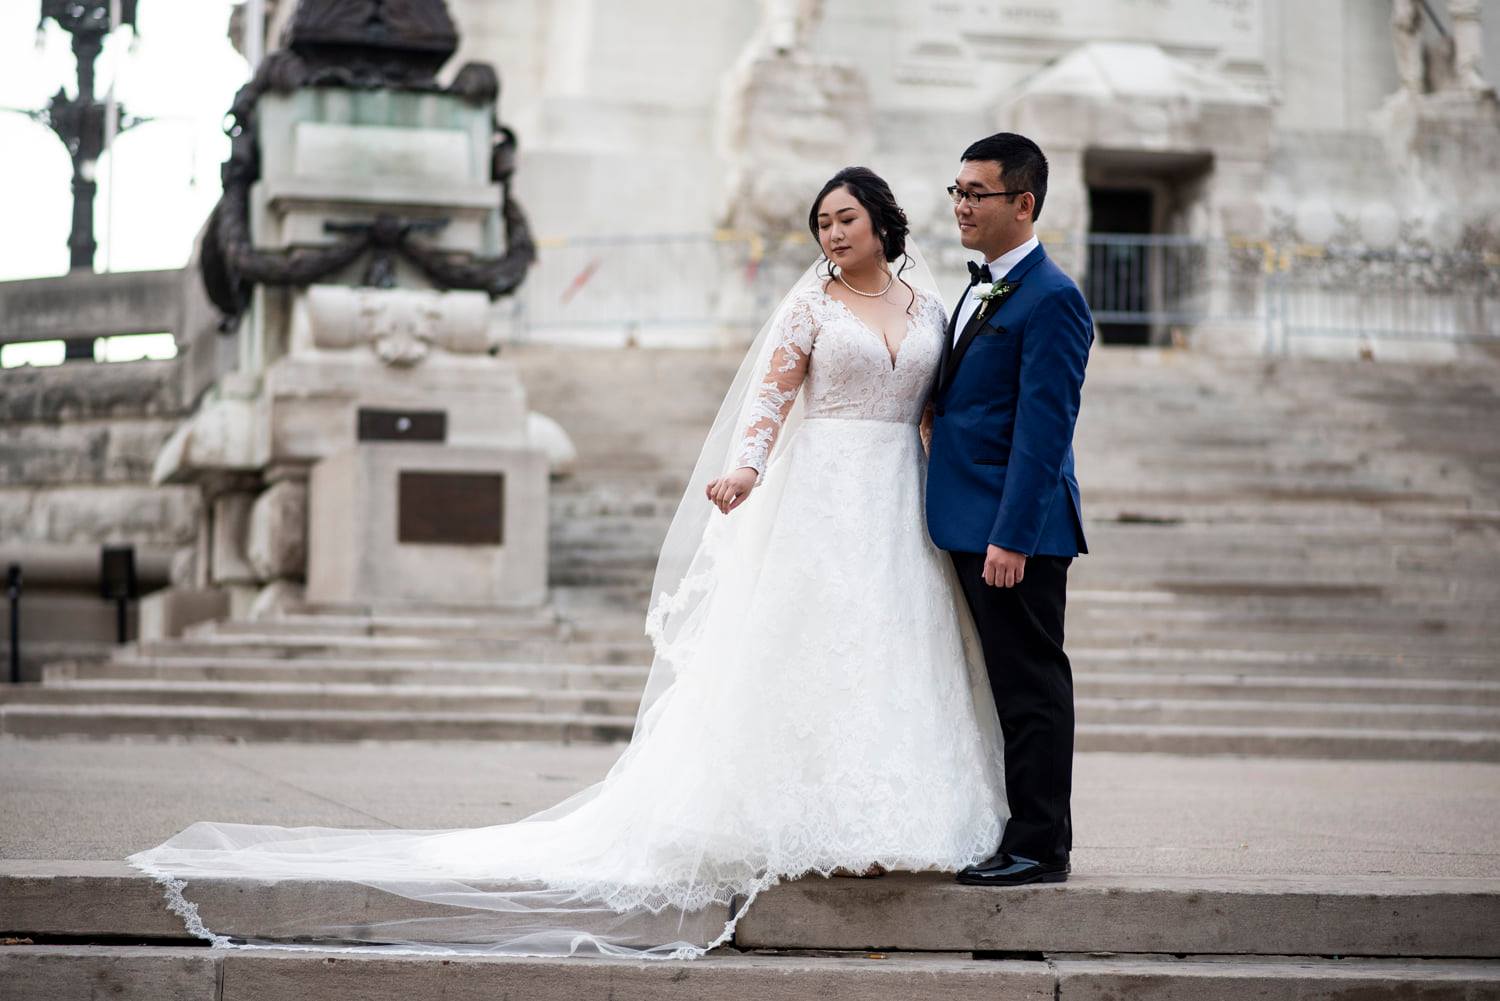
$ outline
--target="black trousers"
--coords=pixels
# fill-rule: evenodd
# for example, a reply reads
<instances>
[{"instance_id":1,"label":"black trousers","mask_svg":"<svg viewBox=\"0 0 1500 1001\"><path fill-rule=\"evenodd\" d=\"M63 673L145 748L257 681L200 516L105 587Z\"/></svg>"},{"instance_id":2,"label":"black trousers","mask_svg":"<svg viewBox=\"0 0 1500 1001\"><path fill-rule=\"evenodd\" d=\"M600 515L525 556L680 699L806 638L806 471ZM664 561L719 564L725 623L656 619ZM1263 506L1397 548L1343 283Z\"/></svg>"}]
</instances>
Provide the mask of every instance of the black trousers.
<instances>
[{"instance_id":1,"label":"black trousers","mask_svg":"<svg viewBox=\"0 0 1500 1001\"><path fill-rule=\"evenodd\" d=\"M1072 558L1038 555L1027 559L1022 582L1011 588L990 586L982 578L984 554L951 551L951 557L978 631L1004 737L1006 790L1011 813L998 850L1036 860L1060 863L1068 860L1071 848L1071 777L1074 740L1074 712L1071 667L1063 648L1067 572Z\"/></svg>"}]
</instances>

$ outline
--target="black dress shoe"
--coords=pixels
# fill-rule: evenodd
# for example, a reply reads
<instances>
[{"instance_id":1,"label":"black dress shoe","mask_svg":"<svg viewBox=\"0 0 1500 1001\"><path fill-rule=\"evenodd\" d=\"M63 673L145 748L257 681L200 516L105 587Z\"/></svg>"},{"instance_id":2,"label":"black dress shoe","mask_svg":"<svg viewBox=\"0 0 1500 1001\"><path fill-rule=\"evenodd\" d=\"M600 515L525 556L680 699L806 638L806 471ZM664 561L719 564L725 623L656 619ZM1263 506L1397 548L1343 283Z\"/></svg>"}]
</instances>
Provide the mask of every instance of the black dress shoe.
<instances>
[{"instance_id":1,"label":"black dress shoe","mask_svg":"<svg viewBox=\"0 0 1500 1001\"><path fill-rule=\"evenodd\" d=\"M958 873L956 879L960 884L991 886L1015 886L1033 883L1056 883L1065 882L1071 870L1070 863L1046 863L1005 852L1001 852L983 862L965 868Z\"/></svg>"}]
</instances>

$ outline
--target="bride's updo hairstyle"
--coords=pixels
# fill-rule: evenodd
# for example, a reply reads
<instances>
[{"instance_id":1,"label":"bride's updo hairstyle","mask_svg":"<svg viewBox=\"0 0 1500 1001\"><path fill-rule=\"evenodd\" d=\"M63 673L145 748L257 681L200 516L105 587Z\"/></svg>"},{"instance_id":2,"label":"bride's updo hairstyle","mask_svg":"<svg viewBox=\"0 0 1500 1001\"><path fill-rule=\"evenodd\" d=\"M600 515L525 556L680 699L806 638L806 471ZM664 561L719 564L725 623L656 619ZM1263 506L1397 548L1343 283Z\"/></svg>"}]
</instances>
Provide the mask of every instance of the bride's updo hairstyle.
<instances>
[{"instance_id":1,"label":"bride's updo hairstyle","mask_svg":"<svg viewBox=\"0 0 1500 1001\"><path fill-rule=\"evenodd\" d=\"M816 242L818 238L817 216L821 203L830 192L841 187L847 190L868 212L875 233L882 243L884 256L887 262L894 262L905 254L905 243L909 230L907 216L897 203L889 186L881 177L867 167L851 166L841 170L825 183L812 204L809 214L809 229Z\"/></svg>"},{"instance_id":2,"label":"bride's updo hairstyle","mask_svg":"<svg viewBox=\"0 0 1500 1001\"><path fill-rule=\"evenodd\" d=\"M874 232L882 245L883 256L888 263L904 258L896 276L910 290L910 284L900 277L914 262L904 253L910 226L906 214L896 201L888 184L871 169L860 166L850 166L839 171L825 183L812 203L808 219L809 229L816 243L819 239L818 212L824 198L831 192L840 188L847 190L869 214ZM833 262L827 261L828 279L833 279ZM913 290L913 304L917 301Z\"/></svg>"}]
</instances>

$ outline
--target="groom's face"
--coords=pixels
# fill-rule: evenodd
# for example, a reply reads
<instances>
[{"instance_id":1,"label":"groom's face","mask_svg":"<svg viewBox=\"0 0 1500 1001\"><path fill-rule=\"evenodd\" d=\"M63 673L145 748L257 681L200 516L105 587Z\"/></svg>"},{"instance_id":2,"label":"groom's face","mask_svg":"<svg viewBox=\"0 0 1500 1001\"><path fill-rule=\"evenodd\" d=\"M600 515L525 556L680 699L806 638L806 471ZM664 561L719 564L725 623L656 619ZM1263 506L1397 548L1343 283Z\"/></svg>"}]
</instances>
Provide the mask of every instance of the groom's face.
<instances>
[{"instance_id":1,"label":"groom's face","mask_svg":"<svg viewBox=\"0 0 1500 1001\"><path fill-rule=\"evenodd\" d=\"M964 248L982 252L987 259L993 259L1028 239L1030 235L1030 195L1012 196L1001 195L977 200L967 198L953 208ZM963 161L954 182L959 189L977 194L987 194L1005 191L1001 177L1001 163L994 161Z\"/></svg>"}]
</instances>

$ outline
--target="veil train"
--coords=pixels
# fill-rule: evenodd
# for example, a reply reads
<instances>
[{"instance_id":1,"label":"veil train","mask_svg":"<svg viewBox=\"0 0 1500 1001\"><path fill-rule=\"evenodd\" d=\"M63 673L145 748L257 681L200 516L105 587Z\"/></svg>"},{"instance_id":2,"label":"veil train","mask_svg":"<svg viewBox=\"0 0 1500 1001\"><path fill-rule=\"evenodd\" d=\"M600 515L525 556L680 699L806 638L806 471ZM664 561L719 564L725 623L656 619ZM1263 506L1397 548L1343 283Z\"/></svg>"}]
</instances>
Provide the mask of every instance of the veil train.
<instances>
[{"instance_id":1,"label":"veil train","mask_svg":"<svg viewBox=\"0 0 1500 1001\"><path fill-rule=\"evenodd\" d=\"M552 807L513 823L468 830L354 830L200 822L126 861L163 884L170 904L191 932L221 946L560 956L579 952L642 958L693 958L726 941L757 894L782 879L832 869L848 860L820 856L814 831L796 830L795 818L774 816L775 843L764 843L764 832L715 829L716 806L744 793L733 748L722 748L713 724L744 704L736 685L754 684L718 653L753 648L756 626L740 614L756 586L786 484L784 456L796 439L802 406L800 396L778 437L763 481L747 503L728 516L715 516L704 487L732 464L777 340L774 335L795 297L822 279L810 267L788 292L753 340L709 431L661 549L645 624L655 650L631 741L603 779ZM256 929L236 929L205 912L213 896L194 892L206 882L245 880L320 881L320 893L300 895L301 906ZM933 291L933 277L914 246L903 279ZM757 746L742 755L797 753L792 749ZM686 698L694 711L670 713L675 701Z\"/></svg>"}]
</instances>

